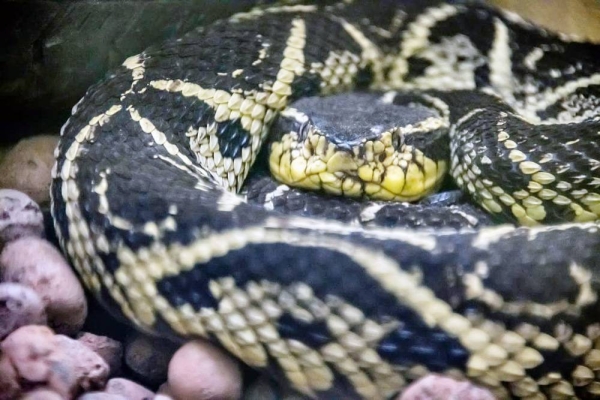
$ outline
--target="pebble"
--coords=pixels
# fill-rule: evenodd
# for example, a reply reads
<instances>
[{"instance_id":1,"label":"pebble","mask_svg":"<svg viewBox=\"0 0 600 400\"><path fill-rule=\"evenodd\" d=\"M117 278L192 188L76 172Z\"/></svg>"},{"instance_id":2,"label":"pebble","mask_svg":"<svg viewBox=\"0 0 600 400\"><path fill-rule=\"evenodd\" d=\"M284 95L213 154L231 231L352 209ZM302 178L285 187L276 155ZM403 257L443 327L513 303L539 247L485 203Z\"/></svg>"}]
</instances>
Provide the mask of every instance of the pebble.
<instances>
[{"instance_id":1,"label":"pebble","mask_svg":"<svg viewBox=\"0 0 600 400\"><path fill-rule=\"evenodd\" d=\"M0 281L21 283L34 289L41 298L45 305L49 325L58 333L70 335L76 334L82 328L87 312L87 305L83 289L72 269L58 250L45 240L33 237L27 237L18 239L7 244L0 255Z\"/></svg>"},{"instance_id":2,"label":"pebble","mask_svg":"<svg viewBox=\"0 0 600 400\"><path fill-rule=\"evenodd\" d=\"M162 394L158 394L154 396L152 400L175 400L174 398L168 395Z\"/></svg>"},{"instance_id":3,"label":"pebble","mask_svg":"<svg viewBox=\"0 0 600 400\"><path fill-rule=\"evenodd\" d=\"M51 180L51 171L54 164L54 150L57 145L59 137L56 135L40 135L20 140L5 156L0 164L0 188L6 188L15 189L25 193L39 204L44 205L48 204L50 199L49 195L49 191Z\"/></svg>"},{"instance_id":4,"label":"pebble","mask_svg":"<svg viewBox=\"0 0 600 400\"><path fill-rule=\"evenodd\" d=\"M0 355L0 400L11 400L17 398L21 392L21 388L19 382L19 376L15 367L7 356L3 355Z\"/></svg>"},{"instance_id":5,"label":"pebble","mask_svg":"<svg viewBox=\"0 0 600 400\"><path fill-rule=\"evenodd\" d=\"M479 387L467 381L459 381L452 378L432 374L424 377L410 385L402 394L398 396L397 400L444 400L449 399L472 400L494 400L495 398L488 390Z\"/></svg>"},{"instance_id":6,"label":"pebble","mask_svg":"<svg viewBox=\"0 0 600 400\"><path fill-rule=\"evenodd\" d=\"M159 387L155 396L152 400L174 400L174 398L170 389L167 382L165 382Z\"/></svg>"},{"instance_id":7,"label":"pebble","mask_svg":"<svg viewBox=\"0 0 600 400\"><path fill-rule=\"evenodd\" d=\"M77 400L132 400L121 395L95 391L96 392L89 392L77 397Z\"/></svg>"},{"instance_id":8,"label":"pebble","mask_svg":"<svg viewBox=\"0 0 600 400\"><path fill-rule=\"evenodd\" d=\"M121 372L121 368L123 355L123 347L121 343L108 337L96 335L88 332L84 332L77 335L77 340L100 355L109 366L111 376L115 376Z\"/></svg>"},{"instance_id":9,"label":"pebble","mask_svg":"<svg viewBox=\"0 0 600 400\"><path fill-rule=\"evenodd\" d=\"M11 333L0 345L0 376L9 377L0 379L0 399L11 399L22 390L38 386L44 387L57 393L65 398L71 398L81 391L91 390L105 386L108 375L108 366L100 356L86 346L75 340L63 335L56 335L48 327L36 325L30 325L20 328ZM3 397L7 392L9 397Z\"/></svg>"},{"instance_id":10,"label":"pebble","mask_svg":"<svg viewBox=\"0 0 600 400\"><path fill-rule=\"evenodd\" d=\"M41 299L34 290L26 286L16 283L0 283L0 322L0 341L19 327L32 324L35 325L45 325L47 320L46 316L45 307Z\"/></svg>"},{"instance_id":11,"label":"pebble","mask_svg":"<svg viewBox=\"0 0 600 400\"><path fill-rule=\"evenodd\" d=\"M21 400L64 400L61 395L51 390L45 388L41 388L26 393L18 399Z\"/></svg>"},{"instance_id":12,"label":"pebble","mask_svg":"<svg viewBox=\"0 0 600 400\"><path fill-rule=\"evenodd\" d=\"M168 382L164 382L164 383L160 385L157 391L157 394L163 394L168 396L172 396L170 389L168 385Z\"/></svg>"},{"instance_id":13,"label":"pebble","mask_svg":"<svg viewBox=\"0 0 600 400\"><path fill-rule=\"evenodd\" d=\"M128 338L125 347L125 363L143 383L155 388L167 379L167 371L171 357L177 349L177 346L166 340L138 333L135 333Z\"/></svg>"},{"instance_id":14,"label":"pebble","mask_svg":"<svg viewBox=\"0 0 600 400\"><path fill-rule=\"evenodd\" d=\"M120 395L130 400L148 400L153 398L155 394L151 391L143 386L137 383L127 379L121 378L111 378L108 382L104 390L107 393L118 395Z\"/></svg>"},{"instance_id":15,"label":"pebble","mask_svg":"<svg viewBox=\"0 0 600 400\"><path fill-rule=\"evenodd\" d=\"M240 369L237 363L223 352L207 342L199 340L186 343L175 353L169 365L168 376L168 383L170 391L177 400L206 400L210 399L235 400L241 398L242 382Z\"/></svg>"},{"instance_id":16,"label":"pebble","mask_svg":"<svg viewBox=\"0 0 600 400\"><path fill-rule=\"evenodd\" d=\"M27 195L19 191L11 189L0 189L0 246L21 237L29 236L44 237L44 222L43 215L38 205Z\"/></svg>"}]
</instances>

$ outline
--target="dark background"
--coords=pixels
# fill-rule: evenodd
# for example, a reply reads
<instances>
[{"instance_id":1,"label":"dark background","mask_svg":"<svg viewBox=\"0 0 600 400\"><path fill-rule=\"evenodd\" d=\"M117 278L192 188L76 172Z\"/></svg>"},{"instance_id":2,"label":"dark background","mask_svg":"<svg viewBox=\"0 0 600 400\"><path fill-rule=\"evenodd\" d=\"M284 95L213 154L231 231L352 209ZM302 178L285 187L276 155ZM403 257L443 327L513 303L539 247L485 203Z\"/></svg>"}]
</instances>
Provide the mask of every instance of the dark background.
<instances>
[{"instance_id":1,"label":"dark background","mask_svg":"<svg viewBox=\"0 0 600 400\"><path fill-rule=\"evenodd\" d=\"M207 0L45 0L0 0L0 142L10 142L19 137L40 133L56 133L68 117L71 108L83 95L88 86L102 78L108 70L122 63L127 57L163 40L176 38L196 27L247 9L257 1L247 0L229 1Z\"/></svg>"}]
</instances>

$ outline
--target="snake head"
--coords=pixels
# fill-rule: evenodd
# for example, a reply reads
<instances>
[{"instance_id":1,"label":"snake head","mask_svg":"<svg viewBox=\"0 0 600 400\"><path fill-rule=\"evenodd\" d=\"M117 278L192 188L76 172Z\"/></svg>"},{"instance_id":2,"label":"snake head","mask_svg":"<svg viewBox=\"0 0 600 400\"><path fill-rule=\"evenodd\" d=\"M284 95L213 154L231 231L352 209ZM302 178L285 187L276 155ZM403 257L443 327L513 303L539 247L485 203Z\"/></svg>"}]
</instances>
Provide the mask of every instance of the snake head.
<instances>
[{"instance_id":1,"label":"snake head","mask_svg":"<svg viewBox=\"0 0 600 400\"><path fill-rule=\"evenodd\" d=\"M435 110L416 103L396 104L391 96L372 93L356 93L324 97L316 97L299 100L281 113L275 125L270 147L269 161L271 172L276 179L291 186L314 190L321 190L333 194L382 200L415 201L429 194L438 188L447 170L447 121Z\"/></svg>"}]
</instances>

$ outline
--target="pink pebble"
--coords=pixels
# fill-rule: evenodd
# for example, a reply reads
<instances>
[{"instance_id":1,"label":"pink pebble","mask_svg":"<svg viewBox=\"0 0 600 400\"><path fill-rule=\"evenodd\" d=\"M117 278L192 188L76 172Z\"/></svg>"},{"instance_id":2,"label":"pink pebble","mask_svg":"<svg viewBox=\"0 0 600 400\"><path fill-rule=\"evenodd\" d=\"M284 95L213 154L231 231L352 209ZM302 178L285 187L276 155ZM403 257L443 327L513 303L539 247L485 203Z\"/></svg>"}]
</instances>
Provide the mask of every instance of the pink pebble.
<instances>
[{"instance_id":1,"label":"pink pebble","mask_svg":"<svg viewBox=\"0 0 600 400\"><path fill-rule=\"evenodd\" d=\"M42 325L46 324L47 319L44 304L38 295L34 290L27 286L16 283L5 282L0 284L0 322L0 340L18 328L25 325L36 324Z\"/></svg>"},{"instance_id":2,"label":"pink pebble","mask_svg":"<svg viewBox=\"0 0 600 400\"><path fill-rule=\"evenodd\" d=\"M413 383L399 396L397 400L495 400L495 398L488 390L478 387L467 381L460 381L447 377L431 374Z\"/></svg>"},{"instance_id":3,"label":"pink pebble","mask_svg":"<svg viewBox=\"0 0 600 400\"><path fill-rule=\"evenodd\" d=\"M111 376L114 376L120 372L121 368L123 353L123 347L121 343L108 337L96 335L88 332L84 332L77 336L78 341L94 351L103 358L109 366Z\"/></svg>"},{"instance_id":4,"label":"pink pebble","mask_svg":"<svg viewBox=\"0 0 600 400\"><path fill-rule=\"evenodd\" d=\"M45 305L49 324L57 333L68 334L76 334L81 328L87 314L87 304L81 284L72 269L59 251L50 243L42 239L34 237L23 237L7 244L0 255L0 280L18 283L28 286L35 290Z\"/></svg>"},{"instance_id":5,"label":"pink pebble","mask_svg":"<svg viewBox=\"0 0 600 400\"><path fill-rule=\"evenodd\" d=\"M63 335L55 335L50 328L43 326L29 325L20 328L11 333L0 345L0 369L9 373L13 381L11 382L0 379L0 387L14 392L16 386L17 392L39 387L47 388L68 399L82 391L97 389L105 385L108 374L108 366L100 356L84 345L75 340ZM0 397L8 399L15 397Z\"/></svg>"},{"instance_id":6,"label":"pink pebble","mask_svg":"<svg viewBox=\"0 0 600 400\"><path fill-rule=\"evenodd\" d=\"M121 378L111 378L108 382L104 390L107 393L113 394L120 395L130 400L148 400L154 398L154 393L140 384L134 382L127 379Z\"/></svg>"},{"instance_id":7,"label":"pink pebble","mask_svg":"<svg viewBox=\"0 0 600 400\"><path fill-rule=\"evenodd\" d=\"M239 367L236 362L224 353L207 342L198 340L189 342L180 348L174 355L169 365L168 376L168 385L173 397L179 400L206 400L210 399L235 400L241 397L242 378Z\"/></svg>"}]
</instances>

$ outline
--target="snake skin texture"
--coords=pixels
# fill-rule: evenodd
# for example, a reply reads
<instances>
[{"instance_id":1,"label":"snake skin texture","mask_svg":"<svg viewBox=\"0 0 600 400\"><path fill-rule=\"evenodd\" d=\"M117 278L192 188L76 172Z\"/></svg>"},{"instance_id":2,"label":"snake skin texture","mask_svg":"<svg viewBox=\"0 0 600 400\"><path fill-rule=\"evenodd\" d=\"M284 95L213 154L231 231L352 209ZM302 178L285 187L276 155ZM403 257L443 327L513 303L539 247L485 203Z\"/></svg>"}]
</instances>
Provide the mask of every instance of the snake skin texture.
<instances>
[{"instance_id":1,"label":"snake skin texture","mask_svg":"<svg viewBox=\"0 0 600 400\"><path fill-rule=\"evenodd\" d=\"M284 215L302 216L337 221L353 225L361 225L366 227L443 228L459 229L464 228L476 228L493 225L494 222L490 216L481 209L466 201L450 202L450 204L413 204L381 201L365 202L338 196L325 196L320 193L308 192L278 183L267 172L261 171L250 175L246 182L248 188L244 193L249 204L255 204Z\"/></svg>"},{"instance_id":2,"label":"snake skin texture","mask_svg":"<svg viewBox=\"0 0 600 400\"><path fill-rule=\"evenodd\" d=\"M600 47L544 32L514 16L473 1L354 1L325 6L285 5L238 14L131 57L85 95L62 130L52 182L52 214L60 242L85 284L108 308L141 329L162 335L210 339L247 365L267 373L310 397L384 399L399 393L407 383L431 371L464 378L488 387L500 398L600 398L600 264L598 143L600 98ZM477 229L442 229L372 228L300 216L287 216L248 202L238 195L276 116L294 99L350 91L360 88L431 91L432 101L446 111L450 142L449 170L456 184L493 215L528 227L506 225Z\"/></svg>"}]
</instances>

